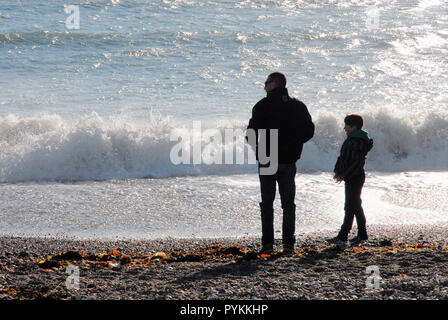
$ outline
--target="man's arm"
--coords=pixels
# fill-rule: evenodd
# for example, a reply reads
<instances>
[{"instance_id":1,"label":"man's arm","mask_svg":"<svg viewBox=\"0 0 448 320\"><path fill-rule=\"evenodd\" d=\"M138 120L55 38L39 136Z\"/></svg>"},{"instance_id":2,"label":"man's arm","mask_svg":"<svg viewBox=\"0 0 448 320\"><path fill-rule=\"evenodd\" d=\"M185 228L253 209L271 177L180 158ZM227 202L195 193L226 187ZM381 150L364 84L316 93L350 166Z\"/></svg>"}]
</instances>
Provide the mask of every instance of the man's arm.
<instances>
[{"instance_id":1,"label":"man's arm","mask_svg":"<svg viewBox=\"0 0 448 320\"><path fill-rule=\"evenodd\" d=\"M251 146L255 151L258 143L258 129L262 128L261 104L261 101L260 100L252 109L252 116L247 127L246 134L246 140ZM253 139L249 139L249 136L247 132L249 130L253 130L255 134L255 141L250 141Z\"/></svg>"},{"instance_id":2,"label":"man's arm","mask_svg":"<svg viewBox=\"0 0 448 320\"><path fill-rule=\"evenodd\" d=\"M305 104L297 99L298 104L297 107L298 107L297 120L299 124L298 126L299 132L298 131L299 136L298 138L300 139L302 143L305 143L311 139L314 135L315 130L315 126L312 120L312 118Z\"/></svg>"}]
</instances>

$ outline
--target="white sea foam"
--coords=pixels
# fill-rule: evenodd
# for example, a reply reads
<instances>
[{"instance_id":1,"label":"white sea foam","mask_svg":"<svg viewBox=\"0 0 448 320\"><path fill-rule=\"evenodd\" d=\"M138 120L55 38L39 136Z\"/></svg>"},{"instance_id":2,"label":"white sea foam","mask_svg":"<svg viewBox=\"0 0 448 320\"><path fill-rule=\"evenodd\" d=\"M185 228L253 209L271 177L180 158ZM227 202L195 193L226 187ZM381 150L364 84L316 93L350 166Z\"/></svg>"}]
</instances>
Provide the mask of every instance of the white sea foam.
<instances>
[{"instance_id":1,"label":"white sea foam","mask_svg":"<svg viewBox=\"0 0 448 320\"><path fill-rule=\"evenodd\" d=\"M256 172L256 166L250 163L248 158L250 150L246 145L225 139L225 129L232 129L236 132L244 132L247 123L243 121L220 122L216 127L224 140L218 142L203 136L202 153L206 149L222 152L223 157L235 147L234 160L238 153L244 153L244 164L231 164L227 162L207 164L173 164L170 159L170 151L179 141L170 141L170 135L174 129L180 126L169 117L152 114L146 127L141 127L129 122L122 118L104 119L94 112L81 118L75 123L69 123L57 115L45 115L38 117L22 118L12 115L0 119L0 182L63 180L75 181L81 180L125 179L129 178L186 176L191 175L221 175ZM369 170L376 171L397 172L413 170L448 170L448 115L440 113L430 112L424 117L405 114L401 115L385 108L364 114L366 128L374 140L374 149L369 153L366 166ZM331 171L344 138L342 117L328 112L321 112L313 118L317 128L314 138L306 144L298 168L304 172ZM192 130L193 126L184 126L185 130ZM243 139L243 135L239 134L235 139Z\"/></svg>"},{"instance_id":2,"label":"white sea foam","mask_svg":"<svg viewBox=\"0 0 448 320\"><path fill-rule=\"evenodd\" d=\"M127 239L210 237L239 237L243 235L261 236L259 204L260 198L258 177L254 174L225 176L179 177L164 179L138 179L78 182L74 183L9 183L0 185L0 218L2 222L1 235L44 236L63 236L99 239L129 238ZM447 173L431 172L407 172L403 173L368 173L362 196L364 209L369 229L373 225L428 224L447 225L448 196ZM296 177L296 233L324 230L336 231L342 222L344 209L344 187L333 182L331 173L316 173L310 174L298 173ZM274 225L276 238L281 238L282 222L281 204L278 195L274 205Z\"/></svg>"},{"instance_id":3,"label":"white sea foam","mask_svg":"<svg viewBox=\"0 0 448 320\"><path fill-rule=\"evenodd\" d=\"M417 7L416 6L415 10L424 10L431 7L443 5L443 1L439 0L420 0Z\"/></svg>"}]
</instances>

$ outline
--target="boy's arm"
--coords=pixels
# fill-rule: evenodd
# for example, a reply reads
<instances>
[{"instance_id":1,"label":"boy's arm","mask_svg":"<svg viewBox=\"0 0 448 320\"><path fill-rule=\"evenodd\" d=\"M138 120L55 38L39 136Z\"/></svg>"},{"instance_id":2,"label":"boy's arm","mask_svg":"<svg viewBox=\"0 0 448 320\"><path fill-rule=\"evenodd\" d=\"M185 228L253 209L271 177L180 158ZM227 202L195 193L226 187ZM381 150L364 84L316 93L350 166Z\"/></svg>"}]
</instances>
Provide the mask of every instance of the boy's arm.
<instances>
[{"instance_id":1,"label":"boy's arm","mask_svg":"<svg viewBox=\"0 0 448 320\"><path fill-rule=\"evenodd\" d=\"M333 172L334 172L334 176L335 178L339 176L339 171L341 158L340 155L337 159L336 164L335 164Z\"/></svg>"},{"instance_id":2,"label":"boy's arm","mask_svg":"<svg viewBox=\"0 0 448 320\"><path fill-rule=\"evenodd\" d=\"M347 155L348 162L349 164L347 168L341 172L335 172L336 176L344 180L349 180L352 176L355 173L362 169L364 165L363 143L360 139L352 139L349 143Z\"/></svg>"}]
</instances>

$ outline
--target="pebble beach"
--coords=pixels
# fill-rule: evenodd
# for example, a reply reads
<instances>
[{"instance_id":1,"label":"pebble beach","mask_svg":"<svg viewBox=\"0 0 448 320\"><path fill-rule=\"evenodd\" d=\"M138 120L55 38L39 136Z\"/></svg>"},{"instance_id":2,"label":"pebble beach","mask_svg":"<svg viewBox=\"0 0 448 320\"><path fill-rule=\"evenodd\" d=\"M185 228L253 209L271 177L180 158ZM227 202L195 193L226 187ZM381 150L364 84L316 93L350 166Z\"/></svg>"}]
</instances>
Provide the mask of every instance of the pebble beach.
<instances>
[{"instance_id":1,"label":"pebble beach","mask_svg":"<svg viewBox=\"0 0 448 320\"><path fill-rule=\"evenodd\" d=\"M259 239L251 237L211 239L116 240L112 241L45 238L0 237L0 300L29 300L42 299L65 300L291 300L448 300L448 253L447 248L448 228L441 226L374 226L369 228L369 241L341 246L329 245L324 239L334 236L334 232L322 232L296 235L296 249L293 255L282 255L281 240L276 240L275 251L272 255L259 255ZM74 275L69 270L80 272L76 281L66 280Z\"/></svg>"}]
</instances>

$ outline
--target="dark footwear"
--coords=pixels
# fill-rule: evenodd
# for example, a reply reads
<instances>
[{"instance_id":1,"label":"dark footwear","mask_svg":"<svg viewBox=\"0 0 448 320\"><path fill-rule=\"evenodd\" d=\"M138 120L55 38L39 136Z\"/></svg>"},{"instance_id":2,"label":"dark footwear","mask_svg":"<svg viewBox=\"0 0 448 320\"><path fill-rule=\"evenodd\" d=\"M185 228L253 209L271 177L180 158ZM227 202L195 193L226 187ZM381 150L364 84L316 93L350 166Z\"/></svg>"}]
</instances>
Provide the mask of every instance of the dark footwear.
<instances>
[{"instance_id":1,"label":"dark footwear","mask_svg":"<svg viewBox=\"0 0 448 320\"><path fill-rule=\"evenodd\" d=\"M273 244L267 244L269 245L264 245L262 248L259 252L260 256L262 254L272 254L273 252Z\"/></svg>"},{"instance_id":2,"label":"dark footwear","mask_svg":"<svg viewBox=\"0 0 448 320\"><path fill-rule=\"evenodd\" d=\"M333 238L326 239L326 241L332 244L341 245L345 245L347 241L347 239L343 239L337 236Z\"/></svg>"},{"instance_id":3,"label":"dark footwear","mask_svg":"<svg viewBox=\"0 0 448 320\"><path fill-rule=\"evenodd\" d=\"M349 240L352 243L360 243L364 241L367 241L368 239L368 237L366 236L357 236Z\"/></svg>"},{"instance_id":4,"label":"dark footwear","mask_svg":"<svg viewBox=\"0 0 448 320\"><path fill-rule=\"evenodd\" d=\"M363 241L369 240L368 239L368 238L367 234L358 234L357 237L359 238Z\"/></svg>"},{"instance_id":5,"label":"dark footwear","mask_svg":"<svg viewBox=\"0 0 448 320\"><path fill-rule=\"evenodd\" d=\"M290 244L284 244L283 247L283 251L282 253L286 255L289 255L294 254L294 245Z\"/></svg>"}]
</instances>

